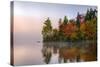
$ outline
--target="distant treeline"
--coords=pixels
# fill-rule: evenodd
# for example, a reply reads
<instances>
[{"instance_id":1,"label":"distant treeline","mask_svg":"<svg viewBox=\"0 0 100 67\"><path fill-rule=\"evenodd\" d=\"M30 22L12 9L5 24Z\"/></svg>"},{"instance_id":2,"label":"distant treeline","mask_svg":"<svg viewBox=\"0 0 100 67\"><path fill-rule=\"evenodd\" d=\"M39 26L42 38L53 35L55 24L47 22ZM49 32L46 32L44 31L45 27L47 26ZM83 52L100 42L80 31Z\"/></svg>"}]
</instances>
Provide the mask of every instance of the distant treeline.
<instances>
[{"instance_id":1,"label":"distant treeline","mask_svg":"<svg viewBox=\"0 0 100 67\"><path fill-rule=\"evenodd\" d=\"M53 29L52 24L52 23L49 17L45 20L44 25L42 30L43 40L44 42L51 41L61 41L65 42L69 41L73 41L88 40L96 40L97 38L97 10L95 9L89 8L91 9L87 9L86 14L79 14L81 13L77 12L77 17L76 15L75 19L68 19L67 16L64 16L63 21L62 18L59 18L59 23L58 21L59 25L58 26L60 27Z\"/></svg>"}]
</instances>

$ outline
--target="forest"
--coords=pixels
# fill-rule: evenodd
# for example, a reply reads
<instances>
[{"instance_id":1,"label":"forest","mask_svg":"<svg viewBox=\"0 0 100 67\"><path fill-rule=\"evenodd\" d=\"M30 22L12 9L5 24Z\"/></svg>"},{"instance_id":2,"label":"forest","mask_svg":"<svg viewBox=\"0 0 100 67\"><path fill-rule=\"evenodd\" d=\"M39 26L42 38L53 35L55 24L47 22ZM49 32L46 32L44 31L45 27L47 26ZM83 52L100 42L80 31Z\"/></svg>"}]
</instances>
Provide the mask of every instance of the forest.
<instances>
[{"instance_id":1,"label":"forest","mask_svg":"<svg viewBox=\"0 0 100 67\"><path fill-rule=\"evenodd\" d=\"M55 42L59 41L57 42L68 42L72 41L70 42L76 41L91 40L96 41L97 39L97 10L95 9L90 8L89 10L88 8L85 14L79 14L81 13L77 12L77 17L76 15L75 19L68 19L67 16L64 16L63 20L62 18L59 18L58 23L58 25L59 23L58 28L54 28L53 30L52 24L52 20L50 20L49 16L44 22L44 24L42 30L43 42L53 42L51 41Z\"/></svg>"}]
</instances>

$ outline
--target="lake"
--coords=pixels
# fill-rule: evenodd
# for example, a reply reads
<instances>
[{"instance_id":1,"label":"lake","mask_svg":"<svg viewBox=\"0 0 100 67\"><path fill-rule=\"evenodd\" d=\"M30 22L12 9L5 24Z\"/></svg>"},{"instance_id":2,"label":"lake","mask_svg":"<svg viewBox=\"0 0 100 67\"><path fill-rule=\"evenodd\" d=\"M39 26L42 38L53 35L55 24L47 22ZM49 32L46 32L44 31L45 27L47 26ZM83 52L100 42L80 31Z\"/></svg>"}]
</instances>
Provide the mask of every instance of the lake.
<instances>
[{"instance_id":1,"label":"lake","mask_svg":"<svg viewBox=\"0 0 100 67\"><path fill-rule=\"evenodd\" d=\"M28 44L29 43L24 44L26 43L16 44L14 46L14 65L35 65L39 64L37 65L42 64L51 64L62 63L77 62L92 61L96 61L97 59L97 43L94 41L83 41L79 42L43 42L45 43L41 42L32 42Z\"/></svg>"}]
</instances>

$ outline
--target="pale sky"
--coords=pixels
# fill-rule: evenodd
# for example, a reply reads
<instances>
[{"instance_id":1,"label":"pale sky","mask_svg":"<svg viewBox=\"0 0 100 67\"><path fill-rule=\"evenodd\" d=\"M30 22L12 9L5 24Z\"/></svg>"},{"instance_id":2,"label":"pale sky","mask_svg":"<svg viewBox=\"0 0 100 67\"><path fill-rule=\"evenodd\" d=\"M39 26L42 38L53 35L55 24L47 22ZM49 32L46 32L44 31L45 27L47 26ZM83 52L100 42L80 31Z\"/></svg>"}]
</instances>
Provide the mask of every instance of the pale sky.
<instances>
[{"instance_id":1,"label":"pale sky","mask_svg":"<svg viewBox=\"0 0 100 67\"><path fill-rule=\"evenodd\" d=\"M81 5L73 5L63 4L59 4L45 3L30 2L27 2L15 1L14 10L15 10L14 13L15 15L30 16L34 16L39 18L46 17L50 17L63 18L65 15L68 16L69 20L70 18L74 18L77 14L77 12L84 13L86 13L87 9L90 8L94 9L98 7L94 6L90 6L84 5L85 6Z\"/></svg>"}]
</instances>

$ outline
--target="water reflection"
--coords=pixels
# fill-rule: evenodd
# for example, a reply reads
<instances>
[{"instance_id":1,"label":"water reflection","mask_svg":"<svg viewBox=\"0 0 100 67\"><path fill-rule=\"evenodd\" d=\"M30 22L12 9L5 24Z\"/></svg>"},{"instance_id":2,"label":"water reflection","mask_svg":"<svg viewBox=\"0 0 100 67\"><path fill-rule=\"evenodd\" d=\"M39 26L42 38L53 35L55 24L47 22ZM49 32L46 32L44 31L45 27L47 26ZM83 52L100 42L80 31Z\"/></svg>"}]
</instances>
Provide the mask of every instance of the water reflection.
<instances>
[{"instance_id":1,"label":"water reflection","mask_svg":"<svg viewBox=\"0 0 100 67\"><path fill-rule=\"evenodd\" d=\"M44 61L47 65L49 63L52 55L51 48L47 47L44 47L42 51L44 59Z\"/></svg>"},{"instance_id":2,"label":"water reflection","mask_svg":"<svg viewBox=\"0 0 100 67\"><path fill-rule=\"evenodd\" d=\"M26 65L30 64L28 65L37 64L52 64L61 63L76 62L91 61L95 61L97 58L97 46L96 42L92 41L86 41L88 42L84 41L86 42L82 41L84 42L49 42L41 43L43 42L38 43L22 44L18 44L14 45L14 65Z\"/></svg>"},{"instance_id":3,"label":"water reflection","mask_svg":"<svg viewBox=\"0 0 100 67\"><path fill-rule=\"evenodd\" d=\"M95 61L97 56L97 49L96 42L92 41L86 41L88 42L84 41L86 42L82 41L84 42L47 42L43 43L42 53L44 61L46 64L51 63L54 61L57 61L54 63L63 63L72 62L76 62L91 61ZM58 57L57 55L56 59L52 60L52 59L57 53Z\"/></svg>"}]
</instances>

